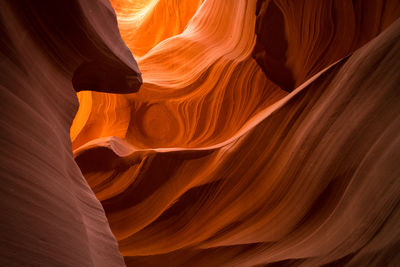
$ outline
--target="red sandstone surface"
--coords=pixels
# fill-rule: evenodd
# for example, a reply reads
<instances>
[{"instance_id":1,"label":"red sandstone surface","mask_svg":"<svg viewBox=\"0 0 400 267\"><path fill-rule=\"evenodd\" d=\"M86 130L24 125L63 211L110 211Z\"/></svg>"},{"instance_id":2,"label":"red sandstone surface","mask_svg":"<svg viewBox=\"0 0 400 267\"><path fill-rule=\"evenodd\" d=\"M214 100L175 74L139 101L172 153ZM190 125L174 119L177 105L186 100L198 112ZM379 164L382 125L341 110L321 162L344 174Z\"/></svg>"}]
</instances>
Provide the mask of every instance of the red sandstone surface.
<instances>
[{"instance_id":1,"label":"red sandstone surface","mask_svg":"<svg viewBox=\"0 0 400 267\"><path fill-rule=\"evenodd\" d=\"M0 59L0 174L0 237L0 266L365 266L400 266L400 19L400 3L395 0L326 0L295 1L273 0L110 0L8 1L0 2L1 36Z\"/></svg>"}]
</instances>

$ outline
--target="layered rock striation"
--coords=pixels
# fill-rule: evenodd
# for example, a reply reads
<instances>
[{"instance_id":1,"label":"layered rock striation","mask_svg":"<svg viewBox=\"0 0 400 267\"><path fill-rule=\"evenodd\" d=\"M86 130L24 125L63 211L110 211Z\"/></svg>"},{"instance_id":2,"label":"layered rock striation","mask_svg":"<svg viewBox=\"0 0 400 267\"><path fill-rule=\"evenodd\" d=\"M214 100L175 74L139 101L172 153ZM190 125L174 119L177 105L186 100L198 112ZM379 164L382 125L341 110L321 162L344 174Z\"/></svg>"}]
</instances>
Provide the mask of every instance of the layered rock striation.
<instances>
[{"instance_id":1,"label":"layered rock striation","mask_svg":"<svg viewBox=\"0 0 400 267\"><path fill-rule=\"evenodd\" d=\"M193 0L189 1L145 0L135 1L91 1L75 0L38 3L31 1L1 2L1 80L1 200L2 214L0 222L2 239L0 264L8 266L28 265L45 266L212 266L394 266L399 264L400 187L398 163L400 159L400 92L400 5L396 0L374 1Z\"/></svg>"},{"instance_id":2,"label":"layered rock striation","mask_svg":"<svg viewBox=\"0 0 400 267\"><path fill-rule=\"evenodd\" d=\"M70 138L70 128L78 107L77 91L89 89L116 93L137 91L141 83L141 76L135 61L119 35L115 14L110 4L105 1L1 1L0 6L1 34L0 57L0 202L0 266L124 266L124 261L118 249L117 242L111 231L102 206L95 196L74 160Z\"/></svg>"}]
</instances>

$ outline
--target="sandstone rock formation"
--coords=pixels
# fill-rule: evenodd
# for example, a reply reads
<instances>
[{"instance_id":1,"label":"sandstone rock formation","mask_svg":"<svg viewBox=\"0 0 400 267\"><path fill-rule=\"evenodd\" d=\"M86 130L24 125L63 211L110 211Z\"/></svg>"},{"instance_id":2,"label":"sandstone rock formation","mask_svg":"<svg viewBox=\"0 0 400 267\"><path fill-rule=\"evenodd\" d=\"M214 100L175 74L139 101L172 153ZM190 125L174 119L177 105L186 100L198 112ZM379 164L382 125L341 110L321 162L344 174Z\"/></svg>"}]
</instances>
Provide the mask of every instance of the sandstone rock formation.
<instances>
[{"instance_id":1,"label":"sandstone rock formation","mask_svg":"<svg viewBox=\"0 0 400 267\"><path fill-rule=\"evenodd\" d=\"M1 30L0 63L0 152L0 208L0 266L124 266L117 242L111 232L102 207L84 178L73 157L69 130L78 108L78 100L72 84L73 79L76 90L86 89L113 92L136 92L141 82L140 73L132 56L119 35L115 15L108 1L0 1Z\"/></svg>"},{"instance_id":2,"label":"sandstone rock formation","mask_svg":"<svg viewBox=\"0 0 400 267\"><path fill-rule=\"evenodd\" d=\"M16 3L2 4L2 58L2 100L2 143L1 165L6 176L1 203L5 211L1 226L7 225L4 259L11 259L8 255L25 255L48 258L66 266L123 265L108 225L116 239L126 266L397 266L400 262L400 167L400 90L400 3L394 0L376 1L195 0L191 1L144 0L110 0L116 12L121 36L137 60L137 65L119 37L111 6L104 2L77 0L71 9L61 8L77 16L64 35L58 34L65 24L50 24L46 9L60 10L57 3L42 10L32 4L19 9ZM72 242L62 242L56 238L41 240L42 231L37 226L43 219L49 230L63 232ZM78 91L79 107L70 130L70 144L67 135L76 106L72 86ZM60 254L47 252L49 239ZM89 185L83 179L72 159L71 145L76 162ZM36 118L28 118L27 106L36 111ZM29 220L33 230L25 230L24 220ZM18 180L25 173L36 179ZM7 214L17 214L18 222L12 226L13 217ZM109 225L93 192L104 209ZM45 123L40 127L26 121ZM20 100L11 100L16 91ZM5 263L20 263L14 259ZM88 238L81 233L88 230ZM63 19L53 15L52 20Z\"/></svg>"},{"instance_id":3,"label":"sandstone rock formation","mask_svg":"<svg viewBox=\"0 0 400 267\"><path fill-rule=\"evenodd\" d=\"M400 11L399 3L395 0L385 0L381 1L367 0L344 1L330 0L324 1L312 0L287 1L283 0L257 0L257 23L256 27L257 43L253 51L253 55L268 77L286 91L291 91L323 68L350 54L376 36L398 18Z\"/></svg>"},{"instance_id":4,"label":"sandstone rock formation","mask_svg":"<svg viewBox=\"0 0 400 267\"><path fill-rule=\"evenodd\" d=\"M162 1L150 2L155 5L129 9L135 4L113 0L125 41L137 57L145 83L137 94L112 96L96 93L80 94L81 105L90 107L83 120L76 119L82 130L72 137L76 159L89 183L104 207L112 230L118 240L127 264L134 266L159 266L166 262L173 266L256 266L265 264L317 266L322 264L377 265L396 263L398 236L394 226L399 223L396 213L399 191L397 179L398 144L396 140L399 71L397 66L399 29L398 23L379 35L399 17L399 4L395 1L295 1L258 1L258 11L256 1L203 1L190 20L172 16L168 22L162 19L157 29L158 43L144 34L136 22L140 15L155 24ZM167 25L187 25L173 37L168 26L163 27L163 22ZM138 40L144 40L142 51Z\"/></svg>"}]
</instances>

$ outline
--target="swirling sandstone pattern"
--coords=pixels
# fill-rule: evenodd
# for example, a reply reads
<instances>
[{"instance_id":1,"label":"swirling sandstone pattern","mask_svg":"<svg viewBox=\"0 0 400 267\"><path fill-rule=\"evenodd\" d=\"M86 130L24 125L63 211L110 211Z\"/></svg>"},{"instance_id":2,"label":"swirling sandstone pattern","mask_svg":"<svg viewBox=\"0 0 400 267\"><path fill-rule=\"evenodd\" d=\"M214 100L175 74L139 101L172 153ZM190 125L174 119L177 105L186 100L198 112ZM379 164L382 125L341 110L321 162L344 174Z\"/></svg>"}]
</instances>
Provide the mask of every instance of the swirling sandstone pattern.
<instances>
[{"instance_id":1,"label":"swirling sandstone pattern","mask_svg":"<svg viewBox=\"0 0 400 267\"><path fill-rule=\"evenodd\" d=\"M121 36L137 60L137 65L118 34L112 9L106 1L58 1L46 6L24 1L1 4L2 61L1 66L2 127L1 132L2 204L2 263L8 266L21 264L81 266L119 266L124 265L109 227L117 240L127 266L394 266L400 265L400 167L400 90L400 5L397 0L311 1L258 0L110 0L116 12ZM73 89L77 90L80 105L68 136L68 130L77 107ZM87 184L72 159L71 144L76 162L86 179Z\"/></svg>"},{"instance_id":2,"label":"swirling sandstone pattern","mask_svg":"<svg viewBox=\"0 0 400 267\"><path fill-rule=\"evenodd\" d=\"M287 91L291 91L319 71L339 59L348 55L376 36L397 19L400 13L400 7L397 0L386 0L382 1L366 0L343 1L331 0L322 1L316 0L302 0L294 1L276 0L272 1L266 0L257 0L257 22L256 31L258 38L253 54L257 61L266 73L268 77Z\"/></svg>"},{"instance_id":3,"label":"swirling sandstone pattern","mask_svg":"<svg viewBox=\"0 0 400 267\"><path fill-rule=\"evenodd\" d=\"M112 92L135 92L142 81L135 61L119 35L115 15L110 4L106 2L58 0L54 1L0 1L0 8L0 115L0 211L0 266L123 266L124 262L115 239L111 232L102 207L85 180L73 157L69 130L78 107L78 103L75 90L88 89Z\"/></svg>"},{"instance_id":4,"label":"swirling sandstone pattern","mask_svg":"<svg viewBox=\"0 0 400 267\"><path fill-rule=\"evenodd\" d=\"M138 61L145 82L139 92L132 95L80 94L85 119L75 121L82 129L72 136L76 159L90 185L102 203L128 266L226 266L255 266L267 264L316 266L330 263L336 265L372 265L393 264L397 262L400 187L398 179L399 137L399 21L383 33L400 15L399 3L394 1L251 1L209 1L187 3L178 10L171 1L143 1L141 5L123 1L111 1L116 9L122 35ZM171 9L173 16L164 17Z\"/></svg>"}]
</instances>

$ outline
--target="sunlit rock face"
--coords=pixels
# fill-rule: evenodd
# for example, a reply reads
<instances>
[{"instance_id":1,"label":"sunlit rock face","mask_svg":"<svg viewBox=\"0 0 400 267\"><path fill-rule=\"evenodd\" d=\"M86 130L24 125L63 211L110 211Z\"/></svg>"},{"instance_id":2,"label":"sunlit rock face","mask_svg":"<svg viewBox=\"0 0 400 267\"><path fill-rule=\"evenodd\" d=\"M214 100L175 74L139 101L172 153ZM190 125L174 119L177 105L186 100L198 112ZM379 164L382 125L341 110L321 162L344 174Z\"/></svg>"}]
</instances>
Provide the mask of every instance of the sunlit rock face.
<instances>
[{"instance_id":1,"label":"sunlit rock face","mask_svg":"<svg viewBox=\"0 0 400 267\"><path fill-rule=\"evenodd\" d=\"M124 266L124 261L118 249L118 244L110 229L103 209L74 160L71 145L69 128L79 107L75 91L88 89L118 93L138 91L141 81L140 72L130 52L119 36L115 14L110 4L106 2L70 0L51 1L0 1L0 8L0 167L0 266Z\"/></svg>"},{"instance_id":2,"label":"sunlit rock face","mask_svg":"<svg viewBox=\"0 0 400 267\"><path fill-rule=\"evenodd\" d=\"M400 22L394 22L400 16L399 1L254 1L248 0L161 1L111 1L116 10L120 29L125 42L137 58L144 84L137 94L113 95L92 92L79 94L81 109L71 129L75 157L85 177L105 209L112 230L119 242L120 249L128 266L226 266L258 266L275 263L286 266L317 266L325 264L357 266L398 264L400 186L399 181L399 142Z\"/></svg>"},{"instance_id":3,"label":"sunlit rock face","mask_svg":"<svg viewBox=\"0 0 400 267\"><path fill-rule=\"evenodd\" d=\"M399 248L400 244L400 135L400 3L396 0L381 1L179 0L156 0L66 1L10 1L1 3L1 129L2 215L0 223L2 238L0 265L77 266L246 266L395 266L400 264Z\"/></svg>"},{"instance_id":4,"label":"sunlit rock face","mask_svg":"<svg viewBox=\"0 0 400 267\"><path fill-rule=\"evenodd\" d=\"M72 138L74 150L97 138L113 136L124 140L138 148L203 147L220 143L231 137L255 114L263 108L270 105L287 94L267 79L251 55L256 39L254 31L255 21L255 2L237 1L205 1L197 10L189 22L182 17L168 17L168 21L160 20L157 26L158 30L154 34L167 37L170 30L168 25L184 25L181 33L163 40L145 54L137 58L139 67L143 75L144 83L138 94L113 96L95 93L80 94L80 101L83 107L91 105L92 109L88 112L78 113L76 123L79 127L72 126ZM158 21L159 5L165 5L161 0L155 7L148 6L138 11L132 7L134 13L132 25L137 26L137 13L141 14L154 23ZM141 38L142 27L132 29L127 42L128 46L133 43L132 50L134 55L137 43L132 39L141 40L147 45L148 34ZM119 23L125 37L129 21L126 17L128 4L125 5ZM183 4L180 12L187 14Z\"/></svg>"}]
</instances>

